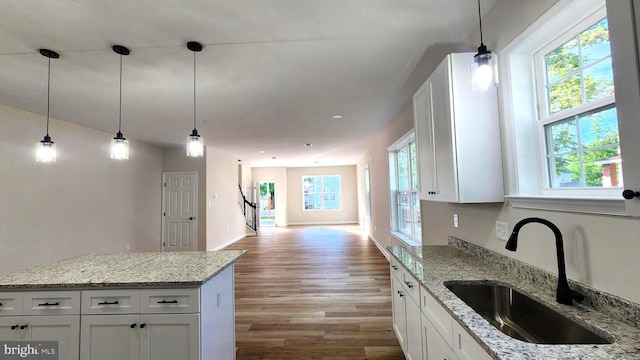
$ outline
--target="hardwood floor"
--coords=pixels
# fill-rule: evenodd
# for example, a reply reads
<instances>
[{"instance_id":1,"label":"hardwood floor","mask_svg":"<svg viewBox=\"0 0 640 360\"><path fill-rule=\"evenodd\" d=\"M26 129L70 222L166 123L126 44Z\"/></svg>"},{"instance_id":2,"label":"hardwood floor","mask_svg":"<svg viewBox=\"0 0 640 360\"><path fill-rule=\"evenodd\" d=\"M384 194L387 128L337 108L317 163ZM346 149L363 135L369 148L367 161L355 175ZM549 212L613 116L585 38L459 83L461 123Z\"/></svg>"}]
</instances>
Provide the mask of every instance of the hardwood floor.
<instances>
[{"instance_id":1,"label":"hardwood floor","mask_svg":"<svg viewBox=\"0 0 640 360\"><path fill-rule=\"evenodd\" d=\"M235 264L236 328L237 359L405 359L392 328L389 264L374 244L355 227L349 226L313 227L261 228L257 237L248 237L226 248L229 249L248 249L247 255Z\"/></svg>"}]
</instances>

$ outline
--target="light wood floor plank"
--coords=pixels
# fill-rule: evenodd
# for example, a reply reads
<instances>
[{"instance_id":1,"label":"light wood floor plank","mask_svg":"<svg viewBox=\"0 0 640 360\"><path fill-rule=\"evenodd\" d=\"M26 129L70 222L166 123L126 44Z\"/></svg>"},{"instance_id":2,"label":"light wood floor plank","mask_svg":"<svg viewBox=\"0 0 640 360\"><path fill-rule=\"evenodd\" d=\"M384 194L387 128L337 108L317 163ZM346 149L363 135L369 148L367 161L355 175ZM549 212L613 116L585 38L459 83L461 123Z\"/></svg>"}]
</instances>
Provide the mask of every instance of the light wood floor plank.
<instances>
[{"instance_id":1,"label":"light wood floor plank","mask_svg":"<svg viewBox=\"0 0 640 360\"><path fill-rule=\"evenodd\" d=\"M312 227L260 228L258 236L245 238L226 249L248 249L248 254L235 264L236 328L237 360L265 359L284 360L318 359L331 360L386 359L390 360L405 359L392 328L389 265L377 247L354 226L316 226Z\"/></svg>"}]
</instances>

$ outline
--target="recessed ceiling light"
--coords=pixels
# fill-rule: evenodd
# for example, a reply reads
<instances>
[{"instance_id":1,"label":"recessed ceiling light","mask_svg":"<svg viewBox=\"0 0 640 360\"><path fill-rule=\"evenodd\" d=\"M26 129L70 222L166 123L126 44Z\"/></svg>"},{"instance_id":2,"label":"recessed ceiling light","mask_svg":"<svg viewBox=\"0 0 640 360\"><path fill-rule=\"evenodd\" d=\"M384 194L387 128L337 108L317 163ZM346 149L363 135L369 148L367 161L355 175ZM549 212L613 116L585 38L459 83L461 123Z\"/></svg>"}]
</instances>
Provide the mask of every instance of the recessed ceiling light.
<instances>
[{"instance_id":1,"label":"recessed ceiling light","mask_svg":"<svg viewBox=\"0 0 640 360\"><path fill-rule=\"evenodd\" d=\"M343 117L344 116L340 114L336 114L331 117L334 119L342 119Z\"/></svg>"},{"instance_id":2,"label":"recessed ceiling light","mask_svg":"<svg viewBox=\"0 0 640 360\"><path fill-rule=\"evenodd\" d=\"M277 158L274 156L271 158L275 160Z\"/></svg>"},{"instance_id":3,"label":"recessed ceiling light","mask_svg":"<svg viewBox=\"0 0 640 360\"><path fill-rule=\"evenodd\" d=\"M206 124L213 124L213 120L203 120L202 122Z\"/></svg>"},{"instance_id":4,"label":"recessed ceiling light","mask_svg":"<svg viewBox=\"0 0 640 360\"><path fill-rule=\"evenodd\" d=\"M260 154L262 154L266 152L262 150L261 150L257 152Z\"/></svg>"},{"instance_id":5,"label":"recessed ceiling light","mask_svg":"<svg viewBox=\"0 0 640 360\"><path fill-rule=\"evenodd\" d=\"M305 147L311 147L314 145L311 143L307 143L306 142Z\"/></svg>"}]
</instances>

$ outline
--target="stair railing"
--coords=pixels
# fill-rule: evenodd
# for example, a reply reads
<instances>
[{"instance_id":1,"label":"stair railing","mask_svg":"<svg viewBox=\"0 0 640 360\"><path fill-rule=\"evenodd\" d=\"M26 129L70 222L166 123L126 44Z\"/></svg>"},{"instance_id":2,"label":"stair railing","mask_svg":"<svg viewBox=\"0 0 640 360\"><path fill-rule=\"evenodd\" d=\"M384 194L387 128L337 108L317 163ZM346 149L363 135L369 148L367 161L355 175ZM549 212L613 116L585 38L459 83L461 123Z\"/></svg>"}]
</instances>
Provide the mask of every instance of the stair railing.
<instances>
[{"instance_id":1,"label":"stair railing","mask_svg":"<svg viewBox=\"0 0 640 360\"><path fill-rule=\"evenodd\" d=\"M254 231L258 230L257 229L257 207L256 203L253 203L247 200L246 196L243 193L242 189L240 185L238 185L239 191L239 198L238 202L243 212L244 216L246 220L246 225Z\"/></svg>"}]
</instances>

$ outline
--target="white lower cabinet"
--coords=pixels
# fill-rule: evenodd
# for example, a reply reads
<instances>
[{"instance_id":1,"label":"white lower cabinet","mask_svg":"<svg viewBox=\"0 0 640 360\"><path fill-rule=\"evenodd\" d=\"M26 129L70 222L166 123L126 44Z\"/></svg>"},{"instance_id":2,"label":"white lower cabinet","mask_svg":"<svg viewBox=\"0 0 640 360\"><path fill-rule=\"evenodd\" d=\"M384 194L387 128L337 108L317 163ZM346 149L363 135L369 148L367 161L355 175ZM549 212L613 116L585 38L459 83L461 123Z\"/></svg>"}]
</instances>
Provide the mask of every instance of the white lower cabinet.
<instances>
[{"instance_id":1,"label":"white lower cabinet","mask_svg":"<svg viewBox=\"0 0 640 360\"><path fill-rule=\"evenodd\" d=\"M424 358L430 360L458 360L450 346L442 337L423 313L422 315L422 328Z\"/></svg>"},{"instance_id":2,"label":"white lower cabinet","mask_svg":"<svg viewBox=\"0 0 640 360\"><path fill-rule=\"evenodd\" d=\"M430 294L426 289L421 288L421 307L423 318L423 325L424 351L427 355L427 360L488 360L493 359L472 337Z\"/></svg>"},{"instance_id":3,"label":"white lower cabinet","mask_svg":"<svg viewBox=\"0 0 640 360\"><path fill-rule=\"evenodd\" d=\"M420 312L420 306L414 299L411 294L417 290L417 286L410 288L403 274L396 274L392 266L391 272L392 300L393 327L399 342L407 360L423 360Z\"/></svg>"},{"instance_id":4,"label":"white lower cabinet","mask_svg":"<svg viewBox=\"0 0 640 360\"><path fill-rule=\"evenodd\" d=\"M199 314L156 314L132 315L88 315L82 317L81 359L99 360L104 359L120 359L124 360L151 359L155 360L172 359L194 360L199 358Z\"/></svg>"},{"instance_id":5,"label":"white lower cabinet","mask_svg":"<svg viewBox=\"0 0 640 360\"><path fill-rule=\"evenodd\" d=\"M34 291L32 292L8 292L0 293L0 336L0 340L13 341L58 341L58 354L60 359L79 359L80 294L72 291Z\"/></svg>"}]
</instances>

